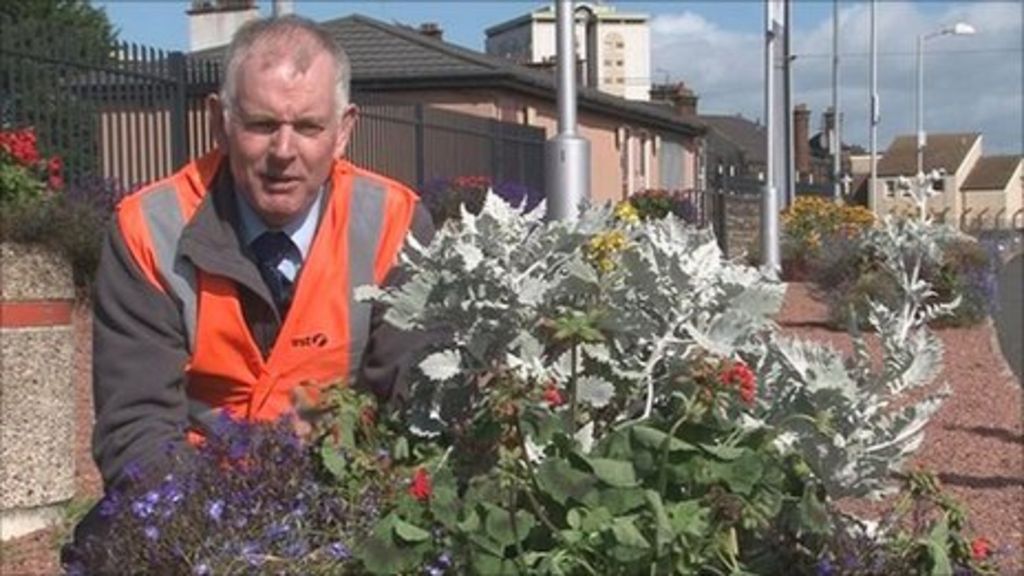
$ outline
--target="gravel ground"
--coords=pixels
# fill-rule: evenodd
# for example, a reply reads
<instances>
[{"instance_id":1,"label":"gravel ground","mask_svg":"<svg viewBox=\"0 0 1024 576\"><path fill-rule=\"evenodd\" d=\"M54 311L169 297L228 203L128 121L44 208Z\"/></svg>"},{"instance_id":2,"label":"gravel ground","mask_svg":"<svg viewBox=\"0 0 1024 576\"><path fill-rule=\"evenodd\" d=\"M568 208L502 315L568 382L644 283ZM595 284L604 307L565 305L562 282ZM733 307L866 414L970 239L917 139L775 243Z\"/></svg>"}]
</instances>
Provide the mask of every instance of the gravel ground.
<instances>
[{"instance_id":1,"label":"gravel ground","mask_svg":"<svg viewBox=\"0 0 1024 576\"><path fill-rule=\"evenodd\" d=\"M941 379L950 385L952 394L928 426L923 446L913 460L911 465L936 472L944 486L965 504L969 512L971 535L985 535L996 544L1001 574L1024 574L1024 427L1022 407L1022 390L1003 358L991 322L978 327L940 330L939 335L946 347L945 366ZM78 402L77 487L80 499L96 498L99 494L100 480L89 454L89 436L91 429L90 325L88 311L83 308L76 312L78 378L75 383ZM57 550L66 528L38 532L3 544L0 548L0 576L58 574ZM778 322L787 333L830 343L842 350L850 351L849 339L843 334L828 330L822 323L824 309L803 285L792 284Z\"/></svg>"}]
</instances>

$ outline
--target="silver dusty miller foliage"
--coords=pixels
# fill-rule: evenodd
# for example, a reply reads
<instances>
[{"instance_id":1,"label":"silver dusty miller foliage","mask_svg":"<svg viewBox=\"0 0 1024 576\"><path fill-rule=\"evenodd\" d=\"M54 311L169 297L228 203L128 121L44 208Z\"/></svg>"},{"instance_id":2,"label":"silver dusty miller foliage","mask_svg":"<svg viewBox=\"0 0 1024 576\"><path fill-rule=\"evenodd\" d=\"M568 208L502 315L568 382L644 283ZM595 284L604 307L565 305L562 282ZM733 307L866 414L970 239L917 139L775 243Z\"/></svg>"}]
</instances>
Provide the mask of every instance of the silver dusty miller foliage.
<instances>
[{"instance_id":1,"label":"silver dusty miller foliage","mask_svg":"<svg viewBox=\"0 0 1024 576\"><path fill-rule=\"evenodd\" d=\"M904 290L903 305L895 311L873 303L869 320L883 345L883 369L873 369L862 334L854 333L856 352L849 360L828 346L781 337L772 319L780 307L785 288L757 270L723 258L711 234L671 217L653 221L624 221L609 208L588 208L575 223L544 221L542 206L528 214L489 194L479 215L463 212L461 222L447 222L428 247L410 242L400 264L410 279L403 286L384 289L361 288L361 298L378 300L390 306L385 319L399 328L426 330L437 336L410 385L409 415L415 433L436 436L488 393L487 380L499 374L530 383L564 383L574 373L585 445L611 428L644 420L666 398L670 376L701 354L743 360L758 372L759 401L742 419L746 428L772 427L782 448L800 451L832 497L878 494L889 486L892 475L921 443L924 426L939 406L946 391L934 392L915 402L903 400L907 392L932 383L941 366L941 346L926 324L956 304L933 304L934 295L919 275L923 261L936 256L939 244L927 223L887 223L867 238ZM541 331L545 321L577 309L585 302L599 302L602 339L580 345L577 356L545 349ZM601 270L588 259L588 245L610 234L622 235L614 266Z\"/></svg>"}]
</instances>

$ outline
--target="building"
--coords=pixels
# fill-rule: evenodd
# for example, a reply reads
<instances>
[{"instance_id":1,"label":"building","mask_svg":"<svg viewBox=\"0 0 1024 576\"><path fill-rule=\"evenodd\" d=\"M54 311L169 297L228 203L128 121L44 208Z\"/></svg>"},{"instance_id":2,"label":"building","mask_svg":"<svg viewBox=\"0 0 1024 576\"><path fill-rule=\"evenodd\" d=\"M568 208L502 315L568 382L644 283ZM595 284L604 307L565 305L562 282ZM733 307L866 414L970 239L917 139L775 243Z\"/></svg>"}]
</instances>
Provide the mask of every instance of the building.
<instances>
[{"instance_id":1,"label":"building","mask_svg":"<svg viewBox=\"0 0 1024 576\"><path fill-rule=\"evenodd\" d=\"M360 15L353 15L321 23L337 37L348 54L352 67L352 89L359 94L401 102L415 102L483 118L543 128L550 139L558 132L557 81L550 71L536 70L443 41L443 31L433 24L419 29L388 24ZM635 192L648 188L683 189L696 188L701 141L706 126L694 117L685 118L666 106L623 99L590 87L581 87L578 93L577 133L591 142L591 199L596 202L620 200ZM225 46L193 53L193 59L219 59Z\"/></svg>"},{"instance_id":2,"label":"building","mask_svg":"<svg viewBox=\"0 0 1024 576\"><path fill-rule=\"evenodd\" d=\"M923 158L924 173L938 172L941 176L933 186L934 194L927 202L927 208L938 219L957 224L964 230L987 229L1024 229L1024 193L1022 189L1022 175L1024 159L1020 155L998 156L983 156L983 136L978 133L956 133L952 134L929 134ZM901 135L896 137L878 161L878 183L875 189L870 191L870 207L878 215L916 211L917 205L906 189L906 184L912 183L917 172L917 143L915 135Z\"/></svg>"},{"instance_id":3,"label":"building","mask_svg":"<svg viewBox=\"0 0 1024 576\"><path fill-rule=\"evenodd\" d=\"M585 84L610 94L633 100L648 101L651 88L650 34L647 14L618 13L613 6L588 2L577 2L576 10L575 36L580 58L580 74ZM554 6L550 5L486 29L485 53L528 66L547 66L553 64L556 51L556 16Z\"/></svg>"}]
</instances>

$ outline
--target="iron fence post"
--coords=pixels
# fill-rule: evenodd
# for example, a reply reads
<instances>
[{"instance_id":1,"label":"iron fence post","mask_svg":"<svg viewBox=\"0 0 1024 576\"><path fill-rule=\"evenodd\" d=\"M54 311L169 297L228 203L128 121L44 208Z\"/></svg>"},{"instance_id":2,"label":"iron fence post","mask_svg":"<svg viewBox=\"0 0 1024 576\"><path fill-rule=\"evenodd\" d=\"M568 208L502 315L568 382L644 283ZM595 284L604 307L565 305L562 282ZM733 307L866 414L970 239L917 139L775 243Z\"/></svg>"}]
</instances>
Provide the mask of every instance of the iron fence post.
<instances>
[{"instance_id":1,"label":"iron fence post","mask_svg":"<svg viewBox=\"0 0 1024 576\"><path fill-rule=\"evenodd\" d=\"M186 118L186 76L185 55L178 51L168 53L168 69L172 86L172 92L170 100L170 120L171 154L173 169L177 170L188 162L188 132Z\"/></svg>"}]
</instances>

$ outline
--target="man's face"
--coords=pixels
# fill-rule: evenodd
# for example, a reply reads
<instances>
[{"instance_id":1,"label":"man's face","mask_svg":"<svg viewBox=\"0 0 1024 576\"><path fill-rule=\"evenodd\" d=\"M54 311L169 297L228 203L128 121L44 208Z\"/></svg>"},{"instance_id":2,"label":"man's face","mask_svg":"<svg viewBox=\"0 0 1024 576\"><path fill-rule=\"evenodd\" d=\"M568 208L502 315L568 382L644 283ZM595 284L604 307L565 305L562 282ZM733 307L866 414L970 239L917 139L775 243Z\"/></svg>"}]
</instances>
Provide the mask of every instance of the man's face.
<instances>
[{"instance_id":1,"label":"man's face","mask_svg":"<svg viewBox=\"0 0 1024 576\"><path fill-rule=\"evenodd\" d=\"M268 58L256 53L247 58L237 70L235 101L227 114L218 113L221 103L214 102L214 118L223 123L214 127L221 146L225 147L236 186L268 226L277 228L287 224L311 205L319 188L328 178L333 159L342 156L355 121L355 107L345 104L343 108L335 100L335 75L332 57L321 50L310 59L303 71L291 58Z\"/></svg>"}]
</instances>

